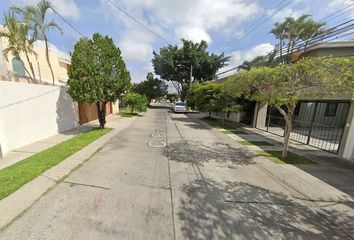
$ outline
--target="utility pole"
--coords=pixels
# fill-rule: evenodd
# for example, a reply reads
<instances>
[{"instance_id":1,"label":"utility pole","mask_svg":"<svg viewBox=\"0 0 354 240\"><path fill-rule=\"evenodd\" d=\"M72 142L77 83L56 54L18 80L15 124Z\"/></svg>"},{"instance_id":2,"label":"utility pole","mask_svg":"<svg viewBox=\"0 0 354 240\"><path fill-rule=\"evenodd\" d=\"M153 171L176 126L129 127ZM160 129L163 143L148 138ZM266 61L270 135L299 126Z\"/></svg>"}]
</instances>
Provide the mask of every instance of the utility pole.
<instances>
[{"instance_id":1,"label":"utility pole","mask_svg":"<svg viewBox=\"0 0 354 240\"><path fill-rule=\"evenodd\" d=\"M190 88L192 86L193 76L193 65L191 65L190 68Z\"/></svg>"}]
</instances>

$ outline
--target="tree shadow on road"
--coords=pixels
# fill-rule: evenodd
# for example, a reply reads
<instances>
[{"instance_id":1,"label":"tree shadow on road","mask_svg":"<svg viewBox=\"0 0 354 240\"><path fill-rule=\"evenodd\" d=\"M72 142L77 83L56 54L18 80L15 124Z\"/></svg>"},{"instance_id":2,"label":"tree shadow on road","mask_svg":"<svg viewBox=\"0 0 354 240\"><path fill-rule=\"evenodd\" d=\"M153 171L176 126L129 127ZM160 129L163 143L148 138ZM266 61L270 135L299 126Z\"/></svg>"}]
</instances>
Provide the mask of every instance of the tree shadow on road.
<instances>
[{"instance_id":1,"label":"tree shadow on road","mask_svg":"<svg viewBox=\"0 0 354 240\"><path fill-rule=\"evenodd\" d=\"M296 203L284 195L256 186L241 182L235 182L222 184L210 179L205 180L197 180L182 187L183 196L177 214L178 218L181 223L181 230L184 239L294 239L350 239L350 233L343 233L334 226L331 222L337 222L340 218L340 225L353 221L347 217L341 216L338 212L322 213L320 214L308 207Z\"/></svg>"},{"instance_id":2,"label":"tree shadow on road","mask_svg":"<svg viewBox=\"0 0 354 240\"><path fill-rule=\"evenodd\" d=\"M199 165L203 166L202 165L207 162L214 161L226 166L230 168L236 168L243 165L253 164L253 158L257 155L244 148L234 148L227 144L216 142L208 144L203 143L199 141L181 140L174 143L169 144L167 149L168 153L164 153L173 161L181 162Z\"/></svg>"}]
</instances>

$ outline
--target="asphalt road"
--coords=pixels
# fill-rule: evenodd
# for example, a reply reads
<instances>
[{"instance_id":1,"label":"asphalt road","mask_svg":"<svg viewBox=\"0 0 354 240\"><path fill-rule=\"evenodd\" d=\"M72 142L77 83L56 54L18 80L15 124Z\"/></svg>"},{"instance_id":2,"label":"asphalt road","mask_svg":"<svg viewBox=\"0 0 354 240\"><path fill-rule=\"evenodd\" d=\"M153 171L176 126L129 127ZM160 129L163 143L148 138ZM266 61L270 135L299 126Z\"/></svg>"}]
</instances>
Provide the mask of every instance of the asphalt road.
<instances>
[{"instance_id":1,"label":"asphalt road","mask_svg":"<svg viewBox=\"0 0 354 240\"><path fill-rule=\"evenodd\" d=\"M142 117L138 117L131 126L114 137L110 143L62 182L39 199L34 205L0 233L0 239L62 239L88 240L93 239L257 239L351 239L351 235L333 222L349 221L331 211L329 215L292 198L292 192L270 174L252 152L240 146L226 135L199 125L193 115L175 114L164 108L151 109Z\"/></svg>"}]
</instances>

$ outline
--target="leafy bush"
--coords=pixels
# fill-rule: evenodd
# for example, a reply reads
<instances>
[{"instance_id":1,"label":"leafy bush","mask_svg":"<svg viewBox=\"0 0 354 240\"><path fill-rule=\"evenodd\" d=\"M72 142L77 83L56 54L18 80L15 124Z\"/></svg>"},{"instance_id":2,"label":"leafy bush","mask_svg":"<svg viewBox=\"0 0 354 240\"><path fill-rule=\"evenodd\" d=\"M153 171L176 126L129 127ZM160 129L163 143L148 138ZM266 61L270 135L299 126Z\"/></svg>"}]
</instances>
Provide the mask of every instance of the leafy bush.
<instances>
[{"instance_id":1,"label":"leafy bush","mask_svg":"<svg viewBox=\"0 0 354 240\"><path fill-rule=\"evenodd\" d=\"M134 113L134 111L140 112L144 112L147 110L148 102L147 98L142 95L135 93L128 93L125 97L126 104L127 104L131 111L131 113Z\"/></svg>"}]
</instances>

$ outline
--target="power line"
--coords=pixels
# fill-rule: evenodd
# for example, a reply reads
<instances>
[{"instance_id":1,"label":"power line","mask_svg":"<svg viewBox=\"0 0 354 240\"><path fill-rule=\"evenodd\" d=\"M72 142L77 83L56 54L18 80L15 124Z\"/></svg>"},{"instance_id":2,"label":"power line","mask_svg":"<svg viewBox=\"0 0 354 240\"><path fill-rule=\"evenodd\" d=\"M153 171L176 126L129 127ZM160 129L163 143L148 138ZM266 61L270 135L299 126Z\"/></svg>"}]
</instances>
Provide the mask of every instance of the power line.
<instances>
[{"instance_id":1,"label":"power line","mask_svg":"<svg viewBox=\"0 0 354 240\"><path fill-rule=\"evenodd\" d=\"M263 14L263 16L252 25L250 26L251 28L243 34L240 36L234 39L233 39L217 52L221 52L228 48L240 40L245 37L252 32L261 25L274 16L280 11L292 3L295 0L292 0L288 1L285 5L281 6L282 4L288 0L283 0L281 1L271 9L270 9ZM268 14L268 12L272 10L276 10L274 12L267 17L266 17ZM265 17L267 18L263 19ZM261 21L262 19L264 20L262 21ZM280 5L281 7L279 8Z\"/></svg>"},{"instance_id":2,"label":"power line","mask_svg":"<svg viewBox=\"0 0 354 240\"><path fill-rule=\"evenodd\" d=\"M347 21L329 29L330 31L325 35L318 36L312 39L313 40L309 42L308 48L314 47L318 45L328 43L333 41L336 40L342 39L349 36L354 35L354 30L353 32L354 27L354 23L350 24L350 23L354 21L354 19L351 20ZM231 68L215 75L216 76L220 76L238 69L238 66ZM295 48L295 51L299 50L304 47L305 47L304 43L306 42L304 41L301 42L296 44L294 50ZM339 26L344 26L342 25L348 25L346 26L342 27L338 29ZM284 49L283 54L286 53L286 49L285 51ZM232 74L225 76L224 77L230 76ZM276 55L279 57L280 55L281 54ZM209 76L212 77L214 76Z\"/></svg>"},{"instance_id":3,"label":"power line","mask_svg":"<svg viewBox=\"0 0 354 240\"><path fill-rule=\"evenodd\" d=\"M56 15L60 18L69 26L76 32L81 36L84 37L86 36L84 35L75 27L67 20L52 7L53 8L51 8Z\"/></svg>"},{"instance_id":4,"label":"power line","mask_svg":"<svg viewBox=\"0 0 354 240\"><path fill-rule=\"evenodd\" d=\"M105 0L114 6L116 8L127 16L136 23L142 27L146 30L159 38L165 42L165 43L170 44L169 41L157 33L150 29L150 28L139 21L127 12L120 7L112 0Z\"/></svg>"}]
</instances>

